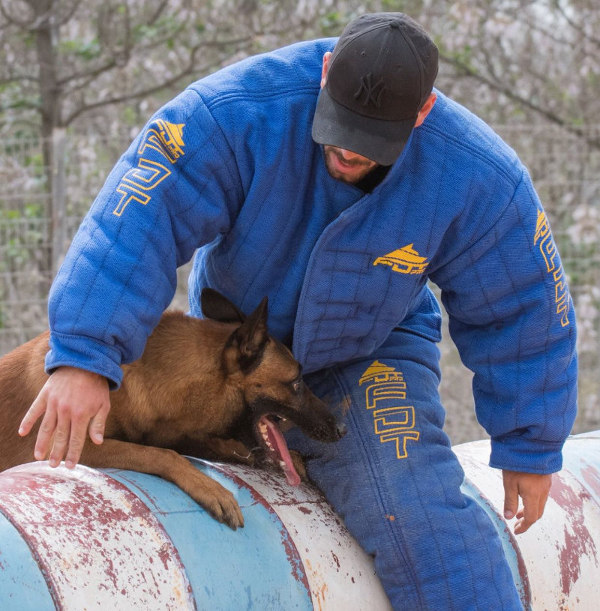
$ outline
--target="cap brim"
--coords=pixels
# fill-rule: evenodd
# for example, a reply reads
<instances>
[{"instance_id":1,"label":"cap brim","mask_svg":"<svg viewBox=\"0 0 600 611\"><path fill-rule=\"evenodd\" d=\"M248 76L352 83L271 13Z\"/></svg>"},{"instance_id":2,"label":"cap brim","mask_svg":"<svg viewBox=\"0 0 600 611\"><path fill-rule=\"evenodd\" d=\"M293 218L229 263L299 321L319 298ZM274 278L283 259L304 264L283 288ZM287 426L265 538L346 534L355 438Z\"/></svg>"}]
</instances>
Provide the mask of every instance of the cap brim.
<instances>
[{"instance_id":1,"label":"cap brim","mask_svg":"<svg viewBox=\"0 0 600 611\"><path fill-rule=\"evenodd\" d=\"M351 111L334 101L329 94L326 88L322 88L319 95L312 127L312 136L314 141L320 144L333 146L354 152L380 164L388 166L393 164L400 155L415 125L416 117L402 121L392 121L370 118Z\"/></svg>"}]
</instances>

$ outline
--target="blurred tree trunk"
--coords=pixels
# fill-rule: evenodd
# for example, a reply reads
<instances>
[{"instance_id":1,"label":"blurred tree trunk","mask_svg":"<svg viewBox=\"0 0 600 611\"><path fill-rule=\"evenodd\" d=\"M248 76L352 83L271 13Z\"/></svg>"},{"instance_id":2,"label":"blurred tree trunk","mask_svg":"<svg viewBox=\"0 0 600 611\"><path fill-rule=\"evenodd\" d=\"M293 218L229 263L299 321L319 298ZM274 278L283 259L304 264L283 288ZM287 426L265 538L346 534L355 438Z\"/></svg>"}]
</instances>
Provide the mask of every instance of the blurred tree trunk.
<instances>
[{"instance_id":1,"label":"blurred tree trunk","mask_svg":"<svg viewBox=\"0 0 600 611\"><path fill-rule=\"evenodd\" d=\"M46 213L51 220L48 251L42 259L48 263L52 277L56 271L66 246L65 217L67 213L65 130L74 125L83 125L83 119L97 117L102 125L113 121L106 109L125 109L128 105L142 103L178 89L180 84L199 77L236 57L241 57L264 49L264 45L277 46L277 41L301 35L311 28L334 1L296 3L289 0L256 2L252 0L214 0L210 2L194 2L190 0L92 0L0 0L0 30L4 38L0 67L0 108L14 110L14 122L28 125L27 130L40 136L47 197ZM0 122L0 129L10 127L10 115L5 115Z\"/></svg>"},{"instance_id":2,"label":"blurred tree trunk","mask_svg":"<svg viewBox=\"0 0 600 611\"><path fill-rule=\"evenodd\" d=\"M64 247L64 235L65 195L64 130L62 125L61 108L61 88L59 84L56 65L56 53L54 41L58 40L58 30L53 24L54 0L31 0L29 3L33 11L33 21L31 28L35 35L37 58L39 69L38 75L40 98L40 132L42 139L43 165L45 170L47 190L49 197L49 206L48 215L51 220L50 230L51 238L47 259L52 278L57 271Z\"/></svg>"}]
</instances>

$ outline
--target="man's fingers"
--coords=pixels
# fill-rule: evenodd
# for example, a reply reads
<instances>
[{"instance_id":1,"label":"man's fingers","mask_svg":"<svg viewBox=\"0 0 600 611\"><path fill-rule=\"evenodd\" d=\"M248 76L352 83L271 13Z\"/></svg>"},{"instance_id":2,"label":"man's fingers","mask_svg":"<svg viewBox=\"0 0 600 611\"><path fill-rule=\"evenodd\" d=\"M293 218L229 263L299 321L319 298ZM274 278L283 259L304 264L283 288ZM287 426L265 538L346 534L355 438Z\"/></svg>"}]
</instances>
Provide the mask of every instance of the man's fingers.
<instances>
[{"instance_id":1,"label":"man's fingers","mask_svg":"<svg viewBox=\"0 0 600 611\"><path fill-rule=\"evenodd\" d=\"M67 455L65 459L65 466L68 468L74 468L78 462L81 456L85 441L87 429L87 422L79 421L75 423L72 423Z\"/></svg>"},{"instance_id":2,"label":"man's fingers","mask_svg":"<svg viewBox=\"0 0 600 611\"><path fill-rule=\"evenodd\" d=\"M542 517L551 486L552 480L552 475L527 473L503 470L503 481L505 492L505 499L504 514L506 519L512 519L516 514L517 520L514 530L515 534L520 534L527 531L534 523ZM522 497L523 505L522 509L518 508L519 497Z\"/></svg>"},{"instance_id":3,"label":"man's fingers","mask_svg":"<svg viewBox=\"0 0 600 611\"><path fill-rule=\"evenodd\" d=\"M541 518L545 510L546 503L548 499L549 493L550 492L551 480L550 481L546 494L542 495L539 500L539 517Z\"/></svg>"},{"instance_id":4,"label":"man's fingers","mask_svg":"<svg viewBox=\"0 0 600 611\"><path fill-rule=\"evenodd\" d=\"M71 433L68 450L65 463L68 468L73 468L80 460L88 431L91 440L97 444L102 444L106 422L110 408L110 402L101 400L95 414L90 421L89 411L77 409L72 409L71 429Z\"/></svg>"},{"instance_id":5,"label":"man's fingers","mask_svg":"<svg viewBox=\"0 0 600 611\"><path fill-rule=\"evenodd\" d=\"M539 505L537 497L533 499L529 497L525 497L523 500L523 511L518 513L522 513L522 517L516 524L514 530L515 534L520 534L527 531L541 516L539 512Z\"/></svg>"},{"instance_id":6,"label":"man's fingers","mask_svg":"<svg viewBox=\"0 0 600 611\"><path fill-rule=\"evenodd\" d=\"M505 482L505 491L504 514L505 519L512 519L516 514L518 509L519 501L518 487L515 485L510 485Z\"/></svg>"},{"instance_id":7,"label":"man's fingers","mask_svg":"<svg viewBox=\"0 0 600 611\"><path fill-rule=\"evenodd\" d=\"M104 435L106 421L108 414L110 408L103 408L93 417L90 423L89 428L89 435L91 440L96 444L102 444Z\"/></svg>"},{"instance_id":8,"label":"man's fingers","mask_svg":"<svg viewBox=\"0 0 600 611\"><path fill-rule=\"evenodd\" d=\"M19 427L18 434L21 436L27 436L35 423L46 410L46 398L44 393L40 393L27 412L21 422Z\"/></svg>"},{"instance_id":9,"label":"man's fingers","mask_svg":"<svg viewBox=\"0 0 600 611\"><path fill-rule=\"evenodd\" d=\"M56 411L49 409L47 409L39 429L34 451L34 456L36 460L44 460L47 456L52 444L54 434L56 425Z\"/></svg>"},{"instance_id":10,"label":"man's fingers","mask_svg":"<svg viewBox=\"0 0 600 611\"><path fill-rule=\"evenodd\" d=\"M90 421L90 417L89 410L81 407L73 405L68 411L70 415L70 436L68 440L68 451L65 460L65 464L67 468L74 468L79 461L85 443ZM93 418L98 418L98 413L97 415Z\"/></svg>"},{"instance_id":11,"label":"man's fingers","mask_svg":"<svg viewBox=\"0 0 600 611\"><path fill-rule=\"evenodd\" d=\"M88 432L95 443L102 443L106 422L110 408L109 387L107 379L97 373L65 366L59 368L50 376L20 424L19 433L23 437L31 431L36 421L43 415L34 450L35 459L42 460L47 457L50 465L55 467L64 459L67 467L73 468L80 459Z\"/></svg>"},{"instance_id":12,"label":"man's fingers","mask_svg":"<svg viewBox=\"0 0 600 611\"><path fill-rule=\"evenodd\" d=\"M71 434L71 422L68 416L64 409L57 409L57 415L56 428L54 433L54 437L51 451L48 460L51 467L57 467L65 456Z\"/></svg>"}]
</instances>

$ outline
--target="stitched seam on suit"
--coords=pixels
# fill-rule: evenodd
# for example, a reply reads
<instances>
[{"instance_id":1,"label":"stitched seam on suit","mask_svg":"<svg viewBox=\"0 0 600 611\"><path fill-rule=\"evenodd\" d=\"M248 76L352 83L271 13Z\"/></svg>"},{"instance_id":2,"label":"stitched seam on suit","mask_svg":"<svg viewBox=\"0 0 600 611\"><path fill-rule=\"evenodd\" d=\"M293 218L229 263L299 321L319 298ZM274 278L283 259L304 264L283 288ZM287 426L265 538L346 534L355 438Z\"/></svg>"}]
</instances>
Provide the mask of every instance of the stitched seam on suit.
<instances>
[{"instance_id":1,"label":"stitched seam on suit","mask_svg":"<svg viewBox=\"0 0 600 611\"><path fill-rule=\"evenodd\" d=\"M355 429L360 440L360 448L363 455L363 460L370 470L370 481L373 489L376 494L377 502L383 515L385 511L383 505L381 491L377 483L377 475L375 471L369 455L366 449L367 445L364 441L364 435L353 414L352 407L356 407L351 402L346 416L352 419ZM389 522L386 525L391 538L395 541L395 545L402 555L404 565L412 580L413 587L415 594L419 601L421 608L426 608L422 594L418 586L418 582L411 563L407 561L405 553L406 546L401 533L401 529L394 529ZM343 392L342 397L351 397L350 389L346 386L344 378L340 375L337 367L332 367L332 372L336 382Z\"/></svg>"},{"instance_id":2,"label":"stitched seam on suit","mask_svg":"<svg viewBox=\"0 0 600 611\"><path fill-rule=\"evenodd\" d=\"M314 85L309 85L302 87L296 87L283 90L279 89L275 92L271 91L262 93L243 91L236 91L225 94L221 94L216 98L206 103L207 108L216 109L221 106L241 100L246 101L263 101L276 100L280 98L288 99L292 95L303 95L309 93L316 96L319 91L319 87Z\"/></svg>"},{"instance_id":3,"label":"stitched seam on suit","mask_svg":"<svg viewBox=\"0 0 600 611\"><path fill-rule=\"evenodd\" d=\"M519 186L523 181L523 176L524 172L522 172L521 177L510 198L502 208L490 221L490 226L485 229L484 230L479 237L469 244L458 254L452 259L448 261L441 267L436 270L435 271L434 275L448 267L453 265L456 261L467 254L468 251L487 237L494 229L498 220L502 218L509 207L513 204L516 192ZM443 284L450 282L455 277L460 274L460 270L451 276L445 277Z\"/></svg>"},{"instance_id":4,"label":"stitched seam on suit","mask_svg":"<svg viewBox=\"0 0 600 611\"><path fill-rule=\"evenodd\" d=\"M504 164L494 163L490 156L485 154L477 148L465 144L465 139L460 139L425 121L420 128L424 131L428 131L439 136L443 139L450 142L460 149L467 152L471 155L475 157L480 161L495 169L512 183L516 186L521 182L517 179L515 182L515 176L508 171Z\"/></svg>"}]
</instances>

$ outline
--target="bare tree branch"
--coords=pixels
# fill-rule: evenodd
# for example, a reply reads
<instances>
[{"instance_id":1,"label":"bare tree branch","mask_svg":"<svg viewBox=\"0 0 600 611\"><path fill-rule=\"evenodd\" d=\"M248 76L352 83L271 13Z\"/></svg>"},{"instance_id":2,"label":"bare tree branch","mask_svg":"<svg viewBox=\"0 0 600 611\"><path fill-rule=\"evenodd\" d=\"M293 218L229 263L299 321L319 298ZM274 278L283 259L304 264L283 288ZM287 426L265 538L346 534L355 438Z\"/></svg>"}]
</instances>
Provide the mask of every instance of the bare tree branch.
<instances>
[{"instance_id":1,"label":"bare tree branch","mask_svg":"<svg viewBox=\"0 0 600 611\"><path fill-rule=\"evenodd\" d=\"M57 82L59 86L64 87L74 81L79 81L83 79L88 85L91 82L97 77L106 72L118 66L117 63L113 56L108 62L97 67L91 70L76 72L58 80ZM71 91L75 90L79 87L74 87Z\"/></svg>"},{"instance_id":2,"label":"bare tree branch","mask_svg":"<svg viewBox=\"0 0 600 611\"><path fill-rule=\"evenodd\" d=\"M149 96L166 89L175 85L183 78L194 72L204 73L216 67L212 64L201 66L196 65L196 56L198 52L206 44L201 44L193 48L190 53L190 57L186 66L168 79L160 83L150 87L119 96L115 96L92 103L84 103L70 114L66 118L63 122L65 127L71 124L77 117L94 109L104 106L121 103ZM253 36L246 39L236 39L238 44L245 40L249 43L253 41Z\"/></svg>"},{"instance_id":3,"label":"bare tree branch","mask_svg":"<svg viewBox=\"0 0 600 611\"><path fill-rule=\"evenodd\" d=\"M4 78L0 78L0 86L7 85L13 83L26 82L28 81L33 83L37 83L38 81L37 77L25 74L20 74L16 75L10 76Z\"/></svg>"},{"instance_id":4,"label":"bare tree branch","mask_svg":"<svg viewBox=\"0 0 600 611\"><path fill-rule=\"evenodd\" d=\"M502 94L520 105L533 111L550 122L560 126L569 132L576 135L581 138L591 146L600 149L600 139L588 136L585 132L578 128L568 121L548 109L541 106L535 103L530 99L519 95L511 88L502 82L498 82L487 77L458 59L440 51L440 60L456 68L458 72L477 81Z\"/></svg>"},{"instance_id":5,"label":"bare tree branch","mask_svg":"<svg viewBox=\"0 0 600 611\"><path fill-rule=\"evenodd\" d=\"M60 16L56 19L55 24L57 26L63 25L69 22L73 17L76 12L79 8L83 0L74 0L72 7L61 17Z\"/></svg>"},{"instance_id":6,"label":"bare tree branch","mask_svg":"<svg viewBox=\"0 0 600 611\"><path fill-rule=\"evenodd\" d=\"M3 108L3 110L21 109L34 110L39 113L40 108L40 104L36 102L21 99L18 102L6 104Z\"/></svg>"},{"instance_id":7,"label":"bare tree branch","mask_svg":"<svg viewBox=\"0 0 600 611\"><path fill-rule=\"evenodd\" d=\"M35 13L32 6L32 15L30 19L26 19L22 20L10 15L6 9L4 0L0 0L0 12L5 19L11 24L23 29L29 29L35 21L34 17ZM27 2L28 3L31 7L31 2Z\"/></svg>"},{"instance_id":8,"label":"bare tree branch","mask_svg":"<svg viewBox=\"0 0 600 611\"><path fill-rule=\"evenodd\" d=\"M553 4L558 11L568 24L582 37L588 40L600 48L600 39L592 36L587 32L581 24L574 22L572 18L568 15L562 6L559 0L554 0Z\"/></svg>"},{"instance_id":9,"label":"bare tree branch","mask_svg":"<svg viewBox=\"0 0 600 611\"><path fill-rule=\"evenodd\" d=\"M147 25L151 25L155 23L160 17L168 5L168 0L162 0L161 4L159 5L154 13L150 18L147 23Z\"/></svg>"},{"instance_id":10,"label":"bare tree branch","mask_svg":"<svg viewBox=\"0 0 600 611\"><path fill-rule=\"evenodd\" d=\"M61 86L65 86L72 82L83 80L85 85L78 85L71 88L70 91L76 91L83 86L91 84L95 78L116 67L124 67L130 60L134 47L131 40L129 20L127 20L127 43L124 49L119 54L126 58L124 62L117 59L114 55L105 63L89 70L76 72L68 75L58 81ZM147 44L140 43L134 48L138 54L163 46L169 39L183 31L185 25L182 25L164 36L158 38ZM160 11L164 9L165 3L162 4ZM158 10L155 16L158 17Z\"/></svg>"},{"instance_id":11,"label":"bare tree branch","mask_svg":"<svg viewBox=\"0 0 600 611\"><path fill-rule=\"evenodd\" d=\"M79 83L69 88L68 92L73 93L88 86L98 77L110 70L120 66L113 57L109 62L87 72L80 72L70 75L63 79L59 80L59 85L64 86L74 81L79 81ZM254 35L249 35L229 39L207 40L202 42L190 50L190 56L195 56L202 47L215 48L233 46L246 45L254 39ZM190 73L192 69L197 69L192 61L186 65L186 68L179 72L179 76L175 79L169 79L169 83L176 82L180 78ZM155 44L147 45L138 45L136 48L136 53L147 51L164 44L164 40Z\"/></svg>"}]
</instances>

